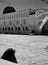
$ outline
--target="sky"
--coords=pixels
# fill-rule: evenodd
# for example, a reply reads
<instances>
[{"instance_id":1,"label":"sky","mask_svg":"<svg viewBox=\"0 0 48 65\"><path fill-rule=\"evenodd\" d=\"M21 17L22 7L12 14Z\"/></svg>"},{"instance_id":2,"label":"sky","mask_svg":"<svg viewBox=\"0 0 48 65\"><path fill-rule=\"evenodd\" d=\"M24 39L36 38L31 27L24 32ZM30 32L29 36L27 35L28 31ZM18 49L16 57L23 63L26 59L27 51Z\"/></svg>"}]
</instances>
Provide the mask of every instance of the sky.
<instances>
[{"instance_id":1,"label":"sky","mask_svg":"<svg viewBox=\"0 0 48 65\"><path fill-rule=\"evenodd\" d=\"M0 9L2 9L2 8L10 3L11 7L13 5L16 9L17 10L21 10L27 8L42 8L47 6L45 3L40 0L0 0Z\"/></svg>"}]
</instances>

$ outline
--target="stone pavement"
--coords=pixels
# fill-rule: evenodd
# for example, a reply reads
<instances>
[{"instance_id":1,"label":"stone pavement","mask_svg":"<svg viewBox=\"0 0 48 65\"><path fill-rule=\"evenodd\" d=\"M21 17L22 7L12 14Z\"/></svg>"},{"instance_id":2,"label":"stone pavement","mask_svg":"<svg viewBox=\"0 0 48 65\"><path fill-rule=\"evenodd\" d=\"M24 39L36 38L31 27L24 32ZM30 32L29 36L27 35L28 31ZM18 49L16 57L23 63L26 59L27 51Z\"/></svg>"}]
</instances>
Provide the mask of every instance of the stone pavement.
<instances>
[{"instance_id":1,"label":"stone pavement","mask_svg":"<svg viewBox=\"0 0 48 65\"><path fill-rule=\"evenodd\" d=\"M40 62L43 63L43 61L45 62L45 61L47 62L48 61L48 53L46 49L46 46L48 46L48 36L31 36L31 35L4 35L2 34L2 35L0 35L0 59L3 54L7 49L12 48L16 50L15 56L17 58L17 60L20 65L36 65L35 63L39 61L39 64ZM47 61L46 60L47 60Z\"/></svg>"}]
</instances>

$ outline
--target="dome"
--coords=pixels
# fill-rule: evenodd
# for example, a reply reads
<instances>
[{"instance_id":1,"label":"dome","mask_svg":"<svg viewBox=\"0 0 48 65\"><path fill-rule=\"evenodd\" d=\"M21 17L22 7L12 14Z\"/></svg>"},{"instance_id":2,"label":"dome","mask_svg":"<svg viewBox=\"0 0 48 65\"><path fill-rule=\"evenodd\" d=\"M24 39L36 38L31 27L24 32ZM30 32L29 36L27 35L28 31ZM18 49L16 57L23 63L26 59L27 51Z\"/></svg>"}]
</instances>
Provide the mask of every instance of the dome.
<instances>
[{"instance_id":1,"label":"dome","mask_svg":"<svg viewBox=\"0 0 48 65\"><path fill-rule=\"evenodd\" d=\"M4 8L3 13L4 14L15 12L17 11L11 6L8 6Z\"/></svg>"}]
</instances>

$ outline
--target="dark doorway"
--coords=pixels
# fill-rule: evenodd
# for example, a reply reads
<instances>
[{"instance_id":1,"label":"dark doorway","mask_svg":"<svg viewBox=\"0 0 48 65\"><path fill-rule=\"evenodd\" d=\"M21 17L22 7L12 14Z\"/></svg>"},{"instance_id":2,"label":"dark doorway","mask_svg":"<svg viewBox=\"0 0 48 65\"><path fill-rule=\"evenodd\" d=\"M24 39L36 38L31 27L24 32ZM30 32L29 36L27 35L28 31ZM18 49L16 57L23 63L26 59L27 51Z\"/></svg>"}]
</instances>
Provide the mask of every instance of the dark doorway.
<instances>
[{"instance_id":1,"label":"dark doorway","mask_svg":"<svg viewBox=\"0 0 48 65\"><path fill-rule=\"evenodd\" d=\"M15 57L15 50L11 48L10 48L8 49L4 52L4 53L1 58L2 59L9 61L16 63L18 63Z\"/></svg>"},{"instance_id":2,"label":"dark doorway","mask_svg":"<svg viewBox=\"0 0 48 65\"><path fill-rule=\"evenodd\" d=\"M4 8L3 13L4 14L15 12L17 11L11 6L8 6Z\"/></svg>"},{"instance_id":3,"label":"dark doorway","mask_svg":"<svg viewBox=\"0 0 48 65\"><path fill-rule=\"evenodd\" d=\"M42 35L48 35L48 19L47 21L43 27L42 28Z\"/></svg>"}]
</instances>

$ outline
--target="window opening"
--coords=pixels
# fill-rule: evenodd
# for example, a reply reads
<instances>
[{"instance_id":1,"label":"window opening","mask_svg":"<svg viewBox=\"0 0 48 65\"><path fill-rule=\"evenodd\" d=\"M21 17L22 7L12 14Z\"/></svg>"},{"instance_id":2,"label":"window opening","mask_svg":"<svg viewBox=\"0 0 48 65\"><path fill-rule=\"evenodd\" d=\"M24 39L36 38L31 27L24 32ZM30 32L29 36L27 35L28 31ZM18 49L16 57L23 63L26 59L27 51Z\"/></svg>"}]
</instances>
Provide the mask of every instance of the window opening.
<instances>
[{"instance_id":1,"label":"window opening","mask_svg":"<svg viewBox=\"0 0 48 65\"><path fill-rule=\"evenodd\" d=\"M34 29L33 31L32 29L31 33L35 33Z\"/></svg>"},{"instance_id":2,"label":"window opening","mask_svg":"<svg viewBox=\"0 0 48 65\"><path fill-rule=\"evenodd\" d=\"M10 31L10 27L8 27L9 32Z\"/></svg>"},{"instance_id":3,"label":"window opening","mask_svg":"<svg viewBox=\"0 0 48 65\"><path fill-rule=\"evenodd\" d=\"M4 27L3 30L4 32Z\"/></svg>"},{"instance_id":4,"label":"window opening","mask_svg":"<svg viewBox=\"0 0 48 65\"><path fill-rule=\"evenodd\" d=\"M26 27L26 30L28 30L28 27Z\"/></svg>"},{"instance_id":5,"label":"window opening","mask_svg":"<svg viewBox=\"0 0 48 65\"><path fill-rule=\"evenodd\" d=\"M20 27L18 27L18 30L20 30Z\"/></svg>"},{"instance_id":6,"label":"window opening","mask_svg":"<svg viewBox=\"0 0 48 65\"><path fill-rule=\"evenodd\" d=\"M13 27L11 27L12 32L13 31Z\"/></svg>"}]
</instances>

